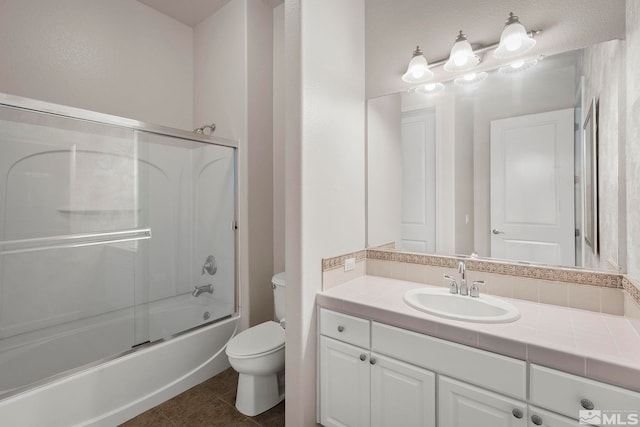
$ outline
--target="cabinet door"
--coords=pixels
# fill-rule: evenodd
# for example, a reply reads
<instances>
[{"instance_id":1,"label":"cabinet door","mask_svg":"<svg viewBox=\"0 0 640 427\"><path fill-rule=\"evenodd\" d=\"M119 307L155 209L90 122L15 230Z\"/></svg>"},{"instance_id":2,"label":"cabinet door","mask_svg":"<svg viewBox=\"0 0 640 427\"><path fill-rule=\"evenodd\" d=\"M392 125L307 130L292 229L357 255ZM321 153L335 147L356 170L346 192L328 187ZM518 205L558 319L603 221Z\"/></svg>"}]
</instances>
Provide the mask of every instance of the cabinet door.
<instances>
[{"instance_id":1,"label":"cabinet door","mask_svg":"<svg viewBox=\"0 0 640 427\"><path fill-rule=\"evenodd\" d=\"M528 427L535 427L539 426L548 427L579 427L579 422L575 420L532 406L529 406L529 410Z\"/></svg>"},{"instance_id":2,"label":"cabinet door","mask_svg":"<svg viewBox=\"0 0 640 427\"><path fill-rule=\"evenodd\" d=\"M445 377L440 376L438 382L438 421L440 426L455 427L525 427L527 423L527 409L525 403Z\"/></svg>"},{"instance_id":3,"label":"cabinet door","mask_svg":"<svg viewBox=\"0 0 640 427\"><path fill-rule=\"evenodd\" d=\"M320 405L321 417L321 424L327 427L367 427L370 423L370 374L369 351L326 337L320 336L320 385L321 401Z\"/></svg>"},{"instance_id":4,"label":"cabinet door","mask_svg":"<svg viewBox=\"0 0 640 427\"><path fill-rule=\"evenodd\" d=\"M372 353L370 361L371 365L371 427L396 427L400 424L404 427L435 427L435 374L429 371Z\"/></svg>"}]
</instances>

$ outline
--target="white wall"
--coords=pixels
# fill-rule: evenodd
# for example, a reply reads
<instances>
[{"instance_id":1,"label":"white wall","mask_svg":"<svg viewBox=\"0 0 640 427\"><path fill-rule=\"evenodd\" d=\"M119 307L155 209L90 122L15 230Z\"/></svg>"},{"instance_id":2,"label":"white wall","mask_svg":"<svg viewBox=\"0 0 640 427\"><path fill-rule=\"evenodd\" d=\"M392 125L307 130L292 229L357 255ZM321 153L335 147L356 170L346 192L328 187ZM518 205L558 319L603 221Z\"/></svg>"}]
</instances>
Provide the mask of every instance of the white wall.
<instances>
[{"instance_id":1,"label":"white wall","mask_svg":"<svg viewBox=\"0 0 640 427\"><path fill-rule=\"evenodd\" d=\"M627 0L626 5L627 14L626 37L627 56L626 79L626 144L625 148L626 166L626 219L627 253L628 275L640 282L640 75L638 71L640 67L640 0Z\"/></svg>"},{"instance_id":2,"label":"white wall","mask_svg":"<svg viewBox=\"0 0 640 427\"><path fill-rule=\"evenodd\" d=\"M286 357L287 370L286 387L287 409L286 424L293 426L314 426L316 419L316 338L315 294L321 289L321 258L361 249L365 243L364 212L365 208L364 163L365 98L364 79L364 1L314 0L293 0L285 2L286 99L286 197L287 219L286 227L287 305L288 311Z\"/></svg>"},{"instance_id":3,"label":"white wall","mask_svg":"<svg viewBox=\"0 0 640 427\"><path fill-rule=\"evenodd\" d=\"M367 226L368 230L367 241L367 246L373 247L393 242L401 242L402 198L402 163L401 118L401 98L400 93L371 99L367 102Z\"/></svg>"},{"instance_id":4,"label":"white wall","mask_svg":"<svg viewBox=\"0 0 640 427\"><path fill-rule=\"evenodd\" d=\"M195 70L194 89L194 117L197 125L215 122L217 126L215 135L239 140L238 200L239 208L239 254L240 302L243 315L242 328L273 318L273 300L270 283L273 272L273 198L272 155L272 10L263 1L232 0L217 12L196 26L194 32L194 66Z\"/></svg>"},{"instance_id":5,"label":"white wall","mask_svg":"<svg viewBox=\"0 0 640 427\"><path fill-rule=\"evenodd\" d=\"M136 1L128 0L61 0L53 2L49 0L4 0L0 5L0 90L8 93L101 112L192 131L193 117L193 33L192 29Z\"/></svg>"}]
</instances>

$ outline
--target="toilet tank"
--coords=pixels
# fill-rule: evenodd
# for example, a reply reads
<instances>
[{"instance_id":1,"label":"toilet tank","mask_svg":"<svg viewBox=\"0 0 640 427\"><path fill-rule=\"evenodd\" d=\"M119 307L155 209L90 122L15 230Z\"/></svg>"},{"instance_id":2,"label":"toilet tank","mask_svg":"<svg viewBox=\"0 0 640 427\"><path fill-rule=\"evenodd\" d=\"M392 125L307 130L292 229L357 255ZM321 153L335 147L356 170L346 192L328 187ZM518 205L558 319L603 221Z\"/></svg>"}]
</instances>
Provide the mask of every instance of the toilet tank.
<instances>
[{"instance_id":1,"label":"toilet tank","mask_svg":"<svg viewBox=\"0 0 640 427\"><path fill-rule=\"evenodd\" d=\"M285 311L286 307L285 302L285 296L286 274L284 271L273 276L272 281L272 287L274 295L274 302L275 318L277 322L285 318Z\"/></svg>"}]
</instances>

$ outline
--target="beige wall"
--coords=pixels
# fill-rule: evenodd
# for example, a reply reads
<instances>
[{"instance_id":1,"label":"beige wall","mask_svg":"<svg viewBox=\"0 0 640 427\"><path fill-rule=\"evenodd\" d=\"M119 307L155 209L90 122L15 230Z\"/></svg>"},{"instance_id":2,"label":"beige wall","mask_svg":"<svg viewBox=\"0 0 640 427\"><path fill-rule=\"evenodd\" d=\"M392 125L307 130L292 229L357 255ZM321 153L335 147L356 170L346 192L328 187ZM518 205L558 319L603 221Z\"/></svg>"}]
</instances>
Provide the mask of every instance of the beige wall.
<instances>
[{"instance_id":1,"label":"beige wall","mask_svg":"<svg viewBox=\"0 0 640 427\"><path fill-rule=\"evenodd\" d=\"M627 131L625 148L626 168L626 185L627 266L627 272L635 281L640 281L640 73L637 72L640 68L640 0L627 0L626 5L627 9L626 42L627 51L626 86L626 126Z\"/></svg>"},{"instance_id":2,"label":"beige wall","mask_svg":"<svg viewBox=\"0 0 640 427\"><path fill-rule=\"evenodd\" d=\"M232 0L216 13L196 26L194 32L195 56L194 108L196 121L199 125L213 122L217 124L216 135L239 140L238 160L239 252L240 305L243 316L242 327L253 325L273 318L273 299L270 283L273 272L273 208L272 151L272 10L263 1Z\"/></svg>"},{"instance_id":3,"label":"beige wall","mask_svg":"<svg viewBox=\"0 0 640 427\"><path fill-rule=\"evenodd\" d=\"M0 91L13 94L187 130L193 130L193 33L192 29L136 1L128 0L57 0L5 0L0 5Z\"/></svg>"},{"instance_id":4,"label":"beige wall","mask_svg":"<svg viewBox=\"0 0 640 427\"><path fill-rule=\"evenodd\" d=\"M273 240L274 244L273 265L274 272L280 272L285 271L285 153L284 85L285 87L284 66L284 4L273 9L273 221Z\"/></svg>"},{"instance_id":5,"label":"beige wall","mask_svg":"<svg viewBox=\"0 0 640 427\"><path fill-rule=\"evenodd\" d=\"M287 298L286 391L287 405L286 424L290 426L314 426L316 419L316 343L315 294L321 290L322 258L363 249L365 242L364 212L365 208L364 135L365 125L364 50L364 0L345 1L337 0L293 0L285 2L286 98L286 205L287 215L286 230Z\"/></svg>"}]
</instances>

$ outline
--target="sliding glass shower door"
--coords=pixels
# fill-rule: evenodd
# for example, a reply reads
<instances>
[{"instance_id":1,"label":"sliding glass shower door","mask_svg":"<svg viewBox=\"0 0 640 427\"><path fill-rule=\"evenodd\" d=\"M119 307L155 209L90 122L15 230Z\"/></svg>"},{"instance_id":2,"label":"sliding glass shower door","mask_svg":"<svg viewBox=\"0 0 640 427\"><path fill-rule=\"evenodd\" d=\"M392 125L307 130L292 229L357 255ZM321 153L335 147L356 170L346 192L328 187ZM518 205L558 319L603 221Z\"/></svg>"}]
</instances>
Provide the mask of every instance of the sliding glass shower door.
<instances>
[{"instance_id":1,"label":"sliding glass shower door","mask_svg":"<svg viewBox=\"0 0 640 427\"><path fill-rule=\"evenodd\" d=\"M61 372L116 355L144 343L157 340L230 315L235 311L236 280L235 257L235 148L123 126L0 105L0 395Z\"/></svg>"}]
</instances>

